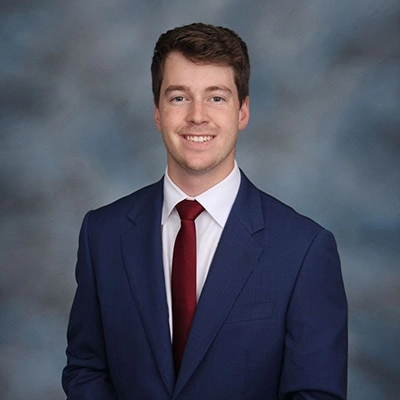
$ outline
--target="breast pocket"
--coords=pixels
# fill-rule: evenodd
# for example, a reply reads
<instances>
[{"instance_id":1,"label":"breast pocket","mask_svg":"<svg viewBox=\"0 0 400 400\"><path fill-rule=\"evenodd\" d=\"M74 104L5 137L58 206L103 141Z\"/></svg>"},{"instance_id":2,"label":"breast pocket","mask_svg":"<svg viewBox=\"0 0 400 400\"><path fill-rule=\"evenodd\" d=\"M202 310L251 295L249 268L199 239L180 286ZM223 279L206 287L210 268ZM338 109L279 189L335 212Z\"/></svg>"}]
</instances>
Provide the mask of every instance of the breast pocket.
<instances>
[{"instance_id":1,"label":"breast pocket","mask_svg":"<svg viewBox=\"0 0 400 400\"><path fill-rule=\"evenodd\" d=\"M238 305L233 308L225 321L225 324L256 320L259 320L272 318L274 310L275 305L275 301L269 301L267 302L263 302L243 304Z\"/></svg>"}]
</instances>

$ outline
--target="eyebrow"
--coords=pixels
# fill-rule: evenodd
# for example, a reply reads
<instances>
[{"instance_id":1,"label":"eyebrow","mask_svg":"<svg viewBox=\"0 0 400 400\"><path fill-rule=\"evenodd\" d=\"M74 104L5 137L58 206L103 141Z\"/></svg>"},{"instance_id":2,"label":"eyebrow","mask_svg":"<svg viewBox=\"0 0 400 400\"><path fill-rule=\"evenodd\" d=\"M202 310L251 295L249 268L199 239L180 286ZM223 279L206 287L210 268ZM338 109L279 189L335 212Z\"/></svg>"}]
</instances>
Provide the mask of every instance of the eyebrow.
<instances>
[{"instance_id":1,"label":"eyebrow","mask_svg":"<svg viewBox=\"0 0 400 400\"><path fill-rule=\"evenodd\" d=\"M190 92L190 91L189 87L181 85L169 85L171 86L167 87L164 93L166 95L170 93L175 91Z\"/></svg>"},{"instance_id":2,"label":"eyebrow","mask_svg":"<svg viewBox=\"0 0 400 400\"><path fill-rule=\"evenodd\" d=\"M172 92L179 91L184 92L188 92L190 93L191 91L189 87L184 85L171 85L165 89L164 95L167 95ZM221 86L211 86L206 88L206 92L216 92L214 91L221 92L225 92L232 95L232 91L227 87L223 85Z\"/></svg>"},{"instance_id":3,"label":"eyebrow","mask_svg":"<svg viewBox=\"0 0 400 400\"><path fill-rule=\"evenodd\" d=\"M211 86L206 89L207 92L215 92L213 91L221 92L231 93L229 94L233 93L232 92L229 88L223 85L221 86Z\"/></svg>"}]
</instances>

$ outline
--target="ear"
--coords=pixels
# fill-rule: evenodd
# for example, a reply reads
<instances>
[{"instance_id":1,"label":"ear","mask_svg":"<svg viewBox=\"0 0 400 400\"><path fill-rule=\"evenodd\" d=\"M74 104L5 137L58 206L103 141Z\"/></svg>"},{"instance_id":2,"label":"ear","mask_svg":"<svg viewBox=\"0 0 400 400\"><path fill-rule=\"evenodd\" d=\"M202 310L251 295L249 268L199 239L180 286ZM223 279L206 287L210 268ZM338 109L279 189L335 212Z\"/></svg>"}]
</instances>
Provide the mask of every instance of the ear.
<instances>
[{"instance_id":1,"label":"ear","mask_svg":"<svg viewBox=\"0 0 400 400\"><path fill-rule=\"evenodd\" d=\"M161 131L160 114L159 108L158 107L154 99L154 120L158 130Z\"/></svg>"},{"instance_id":2,"label":"ear","mask_svg":"<svg viewBox=\"0 0 400 400\"><path fill-rule=\"evenodd\" d=\"M249 121L250 116L249 101L249 96L247 96L244 100L239 111L239 130L241 130L245 129Z\"/></svg>"}]
</instances>

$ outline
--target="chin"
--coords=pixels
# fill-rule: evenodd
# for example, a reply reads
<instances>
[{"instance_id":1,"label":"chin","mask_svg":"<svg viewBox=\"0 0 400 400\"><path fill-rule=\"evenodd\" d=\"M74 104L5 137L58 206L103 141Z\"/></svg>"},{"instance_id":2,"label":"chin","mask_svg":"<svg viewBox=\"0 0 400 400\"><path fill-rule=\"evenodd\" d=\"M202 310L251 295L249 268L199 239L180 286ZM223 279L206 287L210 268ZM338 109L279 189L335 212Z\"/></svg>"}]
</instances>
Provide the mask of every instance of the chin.
<instances>
[{"instance_id":1,"label":"chin","mask_svg":"<svg viewBox=\"0 0 400 400\"><path fill-rule=\"evenodd\" d=\"M198 175L209 173L212 171L216 171L220 165L221 168L222 166L220 163L216 162L210 162L200 161L196 163L193 162L187 163L186 163L184 168L185 168L187 172Z\"/></svg>"}]
</instances>

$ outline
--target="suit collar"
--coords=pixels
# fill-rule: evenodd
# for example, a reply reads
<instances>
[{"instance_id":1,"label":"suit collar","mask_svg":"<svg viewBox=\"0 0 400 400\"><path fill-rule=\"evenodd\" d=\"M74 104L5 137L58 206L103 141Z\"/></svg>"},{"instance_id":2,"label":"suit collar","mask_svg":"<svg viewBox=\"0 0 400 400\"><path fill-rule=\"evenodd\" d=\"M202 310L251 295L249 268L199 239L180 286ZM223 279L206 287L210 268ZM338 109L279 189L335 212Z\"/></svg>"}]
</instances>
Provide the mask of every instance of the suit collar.
<instances>
[{"instance_id":1,"label":"suit collar","mask_svg":"<svg viewBox=\"0 0 400 400\"><path fill-rule=\"evenodd\" d=\"M125 268L133 297L142 321L146 335L167 390L171 395L175 384L175 377L168 318L168 310L166 298L162 256L161 221L161 215L163 196L163 179L155 184L136 192L133 197L134 205L126 216L131 220L133 226L121 236L121 245Z\"/></svg>"},{"instance_id":2,"label":"suit collar","mask_svg":"<svg viewBox=\"0 0 400 400\"><path fill-rule=\"evenodd\" d=\"M251 234L253 234L265 228L268 222L265 218L269 216L269 213L264 211L263 209L260 192L249 180L244 173L240 169L241 175L241 183L238 194L233 206L231 214L234 214L238 220L242 223L246 230Z\"/></svg>"},{"instance_id":3,"label":"suit collar","mask_svg":"<svg viewBox=\"0 0 400 400\"><path fill-rule=\"evenodd\" d=\"M161 217L163 198L163 180L149 187L140 190L133 197L134 205L127 215L132 222L132 227L121 236L121 246L127 275L133 296L158 367L167 389L173 398L177 397L203 359L229 313L241 290L248 280L264 249L252 235L265 228L266 223L262 206L260 193L241 171L241 185L217 247L211 267L198 304L182 362L181 369L176 382L175 376L169 327L162 258Z\"/></svg>"}]
</instances>

